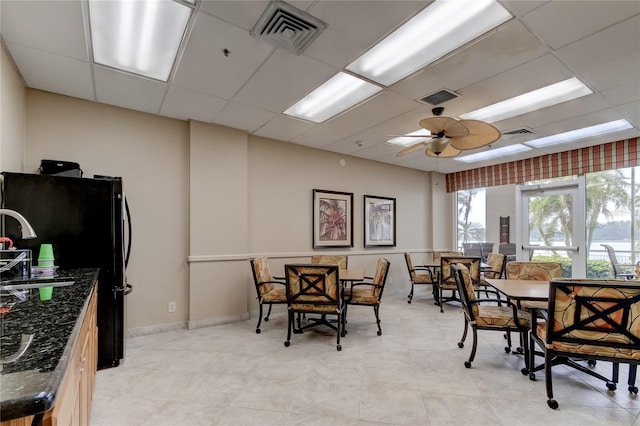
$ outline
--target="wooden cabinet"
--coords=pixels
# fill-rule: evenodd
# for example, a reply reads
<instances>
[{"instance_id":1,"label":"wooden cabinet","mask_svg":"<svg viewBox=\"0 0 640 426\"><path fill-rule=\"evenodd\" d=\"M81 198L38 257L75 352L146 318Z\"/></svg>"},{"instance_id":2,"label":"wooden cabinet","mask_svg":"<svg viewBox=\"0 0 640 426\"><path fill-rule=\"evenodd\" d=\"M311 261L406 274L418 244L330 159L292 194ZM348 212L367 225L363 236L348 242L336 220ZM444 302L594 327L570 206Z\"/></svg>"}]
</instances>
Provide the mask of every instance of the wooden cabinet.
<instances>
[{"instance_id":1,"label":"wooden cabinet","mask_svg":"<svg viewBox=\"0 0 640 426\"><path fill-rule=\"evenodd\" d=\"M54 407L46 413L43 422L43 426L81 426L88 425L90 421L91 407L97 363L97 289L94 288L83 323L65 374L58 392Z\"/></svg>"}]
</instances>

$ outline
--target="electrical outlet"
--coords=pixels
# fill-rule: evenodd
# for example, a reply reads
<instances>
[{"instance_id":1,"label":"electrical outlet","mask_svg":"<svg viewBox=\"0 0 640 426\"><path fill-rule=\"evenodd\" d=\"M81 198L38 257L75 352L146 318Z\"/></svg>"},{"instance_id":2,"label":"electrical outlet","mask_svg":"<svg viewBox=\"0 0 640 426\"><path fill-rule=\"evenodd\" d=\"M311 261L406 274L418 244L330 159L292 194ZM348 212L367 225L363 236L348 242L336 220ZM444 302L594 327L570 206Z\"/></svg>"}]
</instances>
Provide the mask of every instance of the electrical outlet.
<instances>
[{"instance_id":1,"label":"electrical outlet","mask_svg":"<svg viewBox=\"0 0 640 426\"><path fill-rule=\"evenodd\" d=\"M175 313L176 311L176 302L169 302L168 305L168 312L171 313Z\"/></svg>"}]
</instances>

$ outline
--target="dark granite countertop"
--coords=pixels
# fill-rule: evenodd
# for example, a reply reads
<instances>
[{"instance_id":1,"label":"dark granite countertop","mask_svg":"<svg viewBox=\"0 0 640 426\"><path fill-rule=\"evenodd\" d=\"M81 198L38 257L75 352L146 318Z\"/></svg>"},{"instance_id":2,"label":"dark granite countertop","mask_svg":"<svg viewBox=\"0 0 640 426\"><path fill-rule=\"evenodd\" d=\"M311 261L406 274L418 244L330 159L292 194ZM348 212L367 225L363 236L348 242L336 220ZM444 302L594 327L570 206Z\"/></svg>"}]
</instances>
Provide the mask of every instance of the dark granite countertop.
<instances>
[{"instance_id":1,"label":"dark granite countertop","mask_svg":"<svg viewBox=\"0 0 640 426\"><path fill-rule=\"evenodd\" d=\"M33 340L23 355L13 362L0 364L0 421L8 420L36 414L50 409L53 405L81 326L78 320L87 309L89 297L98 277L98 269L77 269L65 271L59 271L57 275L71 277L75 282L72 286L54 287L52 300L40 301L38 289L26 290L27 300L14 304L9 312L0 313L0 357L5 360L15 354L20 347L22 334L33 334ZM14 302L20 300L12 295L0 294L3 304L10 301Z\"/></svg>"}]
</instances>

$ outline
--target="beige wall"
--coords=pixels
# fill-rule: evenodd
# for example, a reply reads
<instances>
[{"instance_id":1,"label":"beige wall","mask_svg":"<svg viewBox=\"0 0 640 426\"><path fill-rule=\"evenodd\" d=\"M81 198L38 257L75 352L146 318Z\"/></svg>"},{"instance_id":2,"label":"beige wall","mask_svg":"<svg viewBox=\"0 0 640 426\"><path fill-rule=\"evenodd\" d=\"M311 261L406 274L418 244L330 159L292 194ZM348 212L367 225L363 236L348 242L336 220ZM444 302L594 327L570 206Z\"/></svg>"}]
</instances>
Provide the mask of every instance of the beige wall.
<instances>
[{"instance_id":1,"label":"beige wall","mask_svg":"<svg viewBox=\"0 0 640 426\"><path fill-rule=\"evenodd\" d=\"M140 334L188 325L194 327L233 321L246 317L256 309L254 290L247 258L262 254L273 257L273 270L278 272L286 261L307 261L313 252L311 235L312 193L313 188L354 192L354 248L325 249L324 253L348 253L351 265L363 267L371 273L378 257L385 256L391 261L389 292L408 292L409 286L402 253L408 251L424 254L432 248L449 245L443 224L452 222L451 195L444 192L442 175L438 175L438 185L432 184L432 174L247 135L241 131L199 122L185 122L34 90L26 89L26 143L25 172L35 171L43 157L80 162L86 176L101 174L122 176L133 216L133 248L128 276L135 289L127 300L127 327L130 334ZM397 198L397 247L363 248L363 198L365 194ZM176 301L177 313L167 313L168 301ZM431 213L432 197L437 197L436 212Z\"/></svg>"},{"instance_id":2,"label":"beige wall","mask_svg":"<svg viewBox=\"0 0 640 426\"><path fill-rule=\"evenodd\" d=\"M12 61L2 45L0 60L0 171L23 172L23 167L25 139L26 108L25 89L23 82Z\"/></svg>"},{"instance_id":3,"label":"beige wall","mask_svg":"<svg viewBox=\"0 0 640 426\"><path fill-rule=\"evenodd\" d=\"M91 177L95 174L122 176L126 195L131 209L133 229L132 250L127 276L134 289L127 299L127 322L129 328L187 321L187 279L189 180L189 125L185 122L30 89L27 92L27 135L25 171L34 173L42 158L75 161L81 164L85 177ZM178 310L174 315L167 312L167 301L176 301Z\"/></svg>"}]
</instances>

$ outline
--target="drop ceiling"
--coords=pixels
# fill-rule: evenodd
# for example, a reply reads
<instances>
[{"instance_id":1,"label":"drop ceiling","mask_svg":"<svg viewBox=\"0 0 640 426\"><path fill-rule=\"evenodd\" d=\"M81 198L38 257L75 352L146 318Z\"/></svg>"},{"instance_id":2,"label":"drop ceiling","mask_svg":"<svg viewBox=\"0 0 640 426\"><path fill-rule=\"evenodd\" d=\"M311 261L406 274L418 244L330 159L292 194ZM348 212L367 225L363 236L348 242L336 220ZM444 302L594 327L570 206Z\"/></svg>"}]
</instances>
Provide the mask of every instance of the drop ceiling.
<instances>
[{"instance_id":1,"label":"drop ceiling","mask_svg":"<svg viewBox=\"0 0 640 426\"><path fill-rule=\"evenodd\" d=\"M466 151L461 155L499 147L622 118L627 120L635 127L618 134L537 150L500 159L510 161L627 138L640 136L640 1L500 1L514 17L495 30L380 92L370 99L319 125L285 116L282 112L341 70L393 30L429 5L430 1L289 1L292 5L327 23L327 28L299 55L252 37L250 32L270 2L266 1L226 1L198 0L172 75L167 83L135 76L92 63L86 0L15 1L1 0L1 38L27 87L183 120L196 120L229 126L259 136L411 168L448 173L496 163L492 160L468 165L451 159L425 157L422 149L404 157L395 157L400 148L386 142L390 135L405 134L419 129L418 121L431 115L432 106L419 100L443 89L457 93L459 97L440 104L451 117L572 77L579 77L594 93L585 97L494 123L503 132L525 128L533 133L506 135L487 147Z\"/></svg>"}]
</instances>

